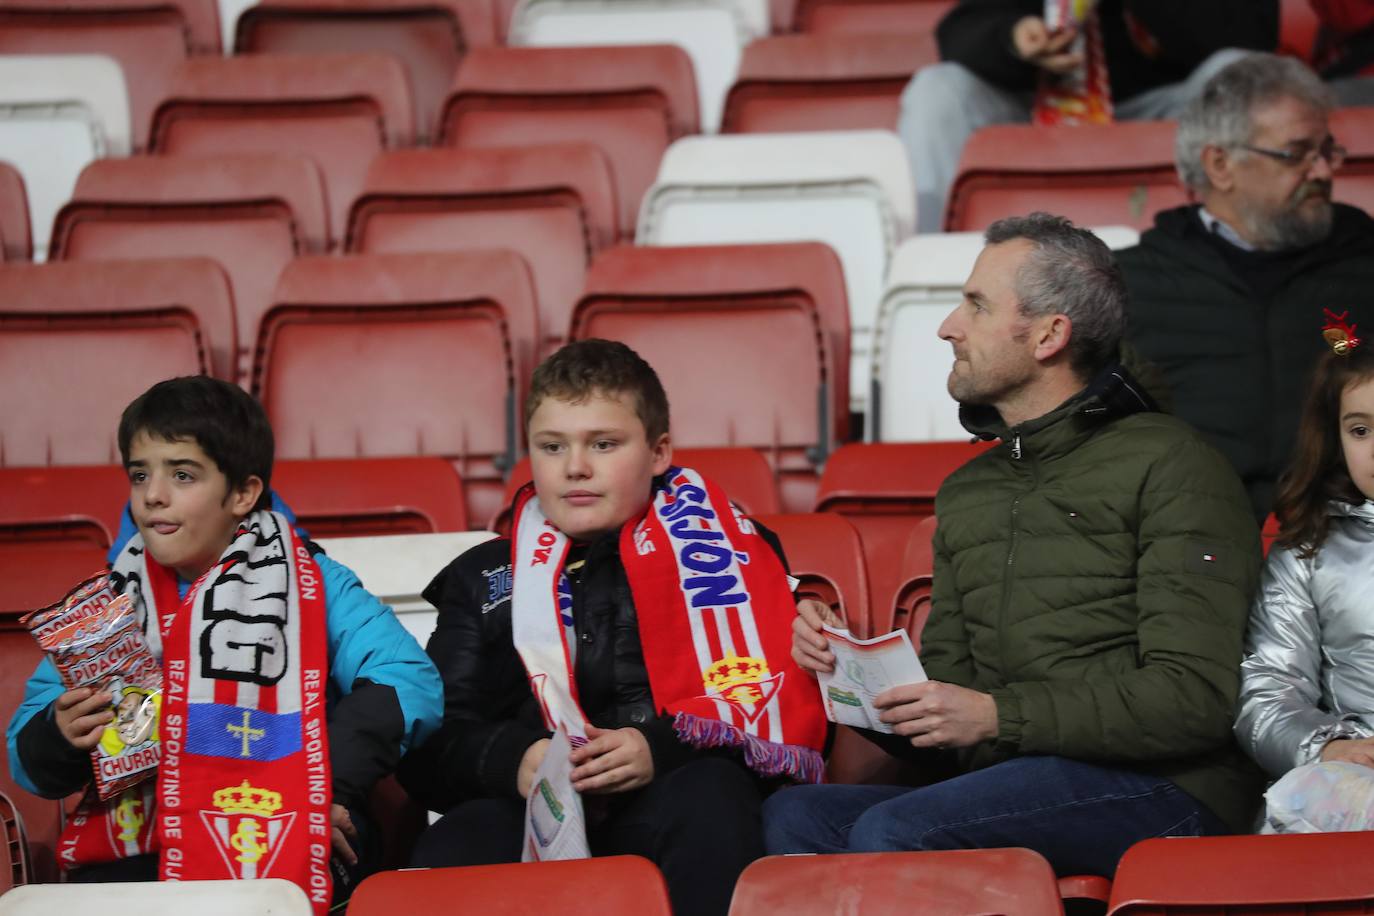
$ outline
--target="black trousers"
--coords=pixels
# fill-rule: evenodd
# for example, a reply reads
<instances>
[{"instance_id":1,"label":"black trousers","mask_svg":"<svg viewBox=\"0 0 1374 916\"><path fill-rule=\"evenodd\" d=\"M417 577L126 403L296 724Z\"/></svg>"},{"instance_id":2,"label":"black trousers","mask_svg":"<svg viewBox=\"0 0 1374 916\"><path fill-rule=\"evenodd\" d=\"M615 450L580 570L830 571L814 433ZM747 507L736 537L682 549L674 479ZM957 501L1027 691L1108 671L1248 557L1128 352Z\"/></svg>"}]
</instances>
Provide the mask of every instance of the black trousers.
<instances>
[{"instance_id":1,"label":"black trousers","mask_svg":"<svg viewBox=\"0 0 1374 916\"><path fill-rule=\"evenodd\" d=\"M606 817L588 828L589 845L594 856L633 854L649 858L663 871L675 916L725 916L736 881L745 866L763 854L760 789L754 775L741 764L723 757L709 757L691 761L631 793L597 797L610 805ZM411 864L420 868L520 862L524 823L524 800L494 797L466 802L452 809L426 831L417 844Z\"/></svg>"}]
</instances>

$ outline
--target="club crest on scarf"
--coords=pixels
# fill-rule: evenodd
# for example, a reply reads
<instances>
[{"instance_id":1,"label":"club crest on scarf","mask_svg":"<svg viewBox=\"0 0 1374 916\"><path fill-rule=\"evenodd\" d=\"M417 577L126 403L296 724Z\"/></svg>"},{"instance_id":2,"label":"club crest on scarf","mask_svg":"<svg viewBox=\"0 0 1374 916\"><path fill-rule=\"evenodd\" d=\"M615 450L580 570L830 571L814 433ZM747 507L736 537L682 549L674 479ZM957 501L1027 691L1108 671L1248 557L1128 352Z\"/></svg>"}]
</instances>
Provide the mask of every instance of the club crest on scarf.
<instances>
[{"instance_id":1,"label":"club crest on scarf","mask_svg":"<svg viewBox=\"0 0 1374 916\"><path fill-rule=\"evenodd\" d=\"M281 849L280 837L292 826L297 812L277 814L282 806L282 794L270 789L252 787L245 778L239 786L220 789L213 794L213 810L200 810L200 815L231 875L242 879L272 877L271 869Z\"/></svg>"},{"instance_id":2,"label":"club crest on scarf","mask_svg":"<svg viewBox=\"0 0 1374 916\"><path fill-rule=\"evenodd\" d=\"M715 662L703 672L703 684L706 691L705 697L722 699L734 706L751 725L758 719L782 684L783 673L771 677L766 659L753 657L742 658L731 654Z\"/></svg>"}]
</instances>

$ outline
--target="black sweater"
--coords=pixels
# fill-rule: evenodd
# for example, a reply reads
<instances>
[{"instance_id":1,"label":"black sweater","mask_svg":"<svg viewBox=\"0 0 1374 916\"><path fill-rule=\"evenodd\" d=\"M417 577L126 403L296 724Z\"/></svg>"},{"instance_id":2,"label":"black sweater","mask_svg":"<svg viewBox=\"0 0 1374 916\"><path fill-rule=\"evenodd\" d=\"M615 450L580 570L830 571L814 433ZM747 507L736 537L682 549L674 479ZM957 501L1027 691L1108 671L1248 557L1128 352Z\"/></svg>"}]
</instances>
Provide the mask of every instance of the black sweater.
<instances>
[{"instance_id":1,"label":"black sweater","mask_svg":"<svg viewBox=\"0 0 1374 916\"><path fill-rule=\"evenodd\" d=\"M1325 310L1346 311L1362 337L1374 330L1374 221L1360 209L1337 204L1331 233L1325 241L1305 249L1279 253L1244 252L1206 232L1194 206L1161 212L1138 246L1117 253L1128 290L1128 341L1162 371L1176 415L1198 428L1231 461L1245 484L1258 520L1272 509L1276 480L1289 461L1311 369L1326 347L1321 335Z\"/></svg>"},{"instance_id":2,"label":"black sweater","mask_svg":"<svg viewBox=\"0 0 1374 916\"><path fill-rule=\"evenodd\" d=\"M1100 7L1104 47L1114 99L1120 101L1159 86L1181 81L1212 53L1229 47L1271 51L1277 46L1279 15L1277 0L1211 0L1201 3L1184 0L1102 0ZM990 83L1015 91L1030 91L1036 86L1036 68L1016 57L1011 38L1014 25L1025 16L1043 16L1044 0L961 0L939 24L937 35L942 60L960 63ZM1126 15L1153 38L1159 49L1156 57L1147 56L1132 38L1127 24Z\"/></svg>"}]
</instances>

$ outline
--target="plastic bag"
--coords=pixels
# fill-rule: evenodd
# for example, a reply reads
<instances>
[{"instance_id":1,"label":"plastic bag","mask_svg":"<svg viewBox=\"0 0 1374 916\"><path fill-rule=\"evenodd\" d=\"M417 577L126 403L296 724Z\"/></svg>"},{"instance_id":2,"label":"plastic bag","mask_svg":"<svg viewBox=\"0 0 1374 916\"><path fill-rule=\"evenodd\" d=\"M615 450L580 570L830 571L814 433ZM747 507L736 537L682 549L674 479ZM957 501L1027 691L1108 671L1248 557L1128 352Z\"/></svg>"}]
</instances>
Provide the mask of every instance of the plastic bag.
<instances>
[{"instance_id":1,"label":"plastic bag","mask_svg":"<svg viewBox=\"0 0 1374 916\"><path fill-rule=\"evenodd\" d=\"M1308 833L1353 831L1374 829L1374 769L1344 760L1314 763L1294 768L1272 785L1266 793L1265 823L1260 833Z\"/></svg>"},{"instance_id":2,"label":"plastic bag","mask_svg":"<svg viewBox=\"0 0 1374 916\"><path fill-rule=\"evenodd\" d=\"M101 799L109 798L156 774L160 753L158 734L162 693L162 671L141 632L132 602L126 595L115 595L106 574L83 581L61 601L26 616L24 622L45 652L49 653L67 688L90 687L111 693L114 717L91 752L94 786Z\"/></svg>"}]
</instances>

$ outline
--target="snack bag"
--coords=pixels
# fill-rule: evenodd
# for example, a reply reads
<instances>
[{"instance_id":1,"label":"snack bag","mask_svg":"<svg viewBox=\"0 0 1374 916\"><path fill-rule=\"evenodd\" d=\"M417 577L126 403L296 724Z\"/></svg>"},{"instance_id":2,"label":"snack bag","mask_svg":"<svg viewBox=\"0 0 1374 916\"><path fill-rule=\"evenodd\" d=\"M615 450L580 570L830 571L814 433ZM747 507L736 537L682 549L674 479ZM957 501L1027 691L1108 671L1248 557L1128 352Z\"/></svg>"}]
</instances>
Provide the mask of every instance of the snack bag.
<instances>
[{"instance_id":1,"label":"snack bag","mask_svg":"<svg viewBox=\"0 0 1374 916\"><path fill-rule=\"evenodd\" d=\"M1109 124L1113 119L1110 87L1097 11L1098 0L1045 0L1045 25L1053 31L1074 27L1078 32L1068 50L1083 56L1083 64L1071 72L1059 75L1041 73L1032 109L1033 122L1040 125Z\"/></svg>"},{"instance_id":2,"label":"snack bag","mask_svg":"<svg viewBox=\"0 0 1374 916\"><path fill-rule=\"evenodd\" d=\"M101 574L78 584L63 600L25 616L24 622L45 652L49 653L67 689L86 686L111 693L114 718L91 753L95 790L101 799L109 798L156 774L160 753L158 730L162 692L162 672L142 634L132 602L127 595L115 595L107 575Z\"/></svg>"}]
</instances>

